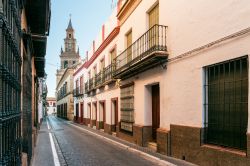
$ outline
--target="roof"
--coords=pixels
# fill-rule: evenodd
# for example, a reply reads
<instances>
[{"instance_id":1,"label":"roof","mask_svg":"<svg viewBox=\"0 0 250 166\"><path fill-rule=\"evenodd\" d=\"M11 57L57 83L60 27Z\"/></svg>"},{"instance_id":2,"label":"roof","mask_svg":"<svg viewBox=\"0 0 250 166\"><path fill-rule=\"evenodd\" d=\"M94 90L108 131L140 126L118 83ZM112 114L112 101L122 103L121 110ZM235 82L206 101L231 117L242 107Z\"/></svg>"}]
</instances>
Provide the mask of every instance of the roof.
<instances>
[{"instance_id":1,"label":"roof","mask_svg":"<svg viewBox=\"0 0 250 166\"><path fill-rule=\"evenodd\" d=\"M71 19L70 17L69 23L67 29L68 30L73 30L72 21L71 23Z\"/></svg>"}]
</instances>

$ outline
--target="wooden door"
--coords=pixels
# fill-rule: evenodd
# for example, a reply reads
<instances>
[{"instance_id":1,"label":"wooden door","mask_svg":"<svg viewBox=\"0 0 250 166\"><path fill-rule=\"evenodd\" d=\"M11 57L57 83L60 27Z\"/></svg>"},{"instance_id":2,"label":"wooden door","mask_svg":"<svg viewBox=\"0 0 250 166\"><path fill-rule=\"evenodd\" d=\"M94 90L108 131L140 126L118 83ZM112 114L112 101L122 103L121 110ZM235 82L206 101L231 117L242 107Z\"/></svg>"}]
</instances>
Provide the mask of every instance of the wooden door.
<instances>
[{"instance_id":1,"label":"wooden door","mask_svg":"<svg viewBox=\"0 0 250 166\"><path fill-rule=\"evenodd\" d=\"M112 127L112 131L115 132L116 131L116 126L118 125L118 98L114 98L110 101L112 101L111 104L111 111L112 109L111 114L111 123L113 126L113 119L114 121L114 126L115 126L113 129Z\"/></svg>"},{"instance_id":2,"label":"wooden door","mask_svg":"<svg viewBox=\"0 0 250 166\"><path fill-rule=\"evenodd\" d=\"M104 102L102 103L103 109L103 122L106 123L106 112L105 103Z\"/></svg>"},{"instance_id":3,"label":"wooden door","mask_svg":"<svg viewBox=\"0 0 250 166\"><path fill-rule=\"evenodd\" d=\"M115 103L115 126L119 125L118 124L118 100L116 98Z\"/></svg>"},{"instance_id":4,"label":"wooden door","mask_svg":"<svg viewBox=\"0 0 250 166\"><path fill-rule=\"evenodd\" d=\"M76 119L75 119L77 123L79 119L79 104L77 102L76 107Z\"/></svg>"},{"instance_id":5,"label":"wooden door","mask_svg":"<svg viewBox=\"0 0 250 166\"><path fill-rule=\"evenodd\" d=\"M84 114L83 107L83 103L81 103L80 106L81 118L80 123L83 123Z\"/></svg>"},{"instance_id":6,"label":"wooden door","mask_svg":"<svg viewBox=\"0 0 250 166\"><path fill-rule=\"evenodd\" d=\"M127 39L127 42L126 42L128 50L127 48L127 63L131 61L132 59L132 45L131 47L132 43L132 31L131 31L126 35Z\"/></svg>"},{"instance_id":7,"label":"wooden door","mask_svg":"<svg viewBox=\"0 0 250 166\"><path fill-rule=\"evenodd\" d=\"M95 112L94 113L95 118L94 121L95 119L95 124L93 125L97 126L97 103L94 103L94 108L93 108Z\"/></svg>"},{"instance_id":8,"label":"wooden door","mask_svg":"<svg viewBox=\"0 0 250 166\"><path fill-rule=\"evenodd\" d=\"M153 86L152 87L152 137L155 141L156 139L156 131L160 126L160 100L159 85L155 85Z\"/></svg>"},{"instance_id":9,"label":"wooden door","mask_svg":"<svg viewBox=\"0 0 250 166\"><path fill-rule=\"evenodd\" d=\"M92 115L91 114L91 104L89 102L88 107L88 116L89 120L88 118L88 124L91 124Z\"/></svg>"}]
</instances>

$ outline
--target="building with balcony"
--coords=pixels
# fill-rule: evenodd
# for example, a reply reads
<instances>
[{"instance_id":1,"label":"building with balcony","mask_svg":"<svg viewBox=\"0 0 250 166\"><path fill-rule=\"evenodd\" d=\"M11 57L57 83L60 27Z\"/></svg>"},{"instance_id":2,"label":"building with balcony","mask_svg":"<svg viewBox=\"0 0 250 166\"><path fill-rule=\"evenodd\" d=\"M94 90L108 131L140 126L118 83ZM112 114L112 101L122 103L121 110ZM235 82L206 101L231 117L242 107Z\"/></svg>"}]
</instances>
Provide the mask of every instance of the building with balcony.
<instances>
[{"instance_id":1,"label":"building with balcony","mask_svg":"<svg viewBox=\"0 0 250 166\"><path fill-rule=\"evenodd\" d=\"M113 64L115 58L117 53L116 43L118 38L117 37L120 30L119 23L116 17L117 11L116 9L109 18L107 22L103 25L99 34L95 40L94 40L90 49L87 53L87 59L83 65L75 71L74 76L74 86L75 116L75 120L80 123L99 129L103 130L108 133L116 132L116 125L118 122L118 110L119 86L117 80L113 76L115 68Z\"/></svg>"},{"instance_id":2,"label":"building with balcony","mask_svg":"<svg viewBox=\"0 0 250 166\"><path fill-rule=\"evenodd\" d=\"M36 141L36 135L39 128L38 113L38 92L40 87L39 80L45 76L44 68L45 60L47 36L49 35L50 21L50 0L41 1L35 0L0 0L0 41L1 45L0 50L0 112L0 165L30 165Z\"/></svg>"},{"instance_id":3,"label":"building with balcony","mask_svg":"<svg viewBox=\"0 0 250 166\"><path fill-rule=\"evenodd\" d=\"M60 57L61 63L61 69L57 70L57 75L56 73L57 80L56 85L57 116L63 118L67 119L72 120L74 119L74 115L73 110L74 112L73 103L73 76L74 70L81 62L79 52L79 47L77 51L76 48L76 40L74 36L74 28L73 28L71 19L70 18L66 32L66 38L64 39L65 49L61 48L61 53Z\"/></svg>"},{"instance_id":4,"label":"building with balcony","mask_svg":"<svg viewBox=\"0 0 250 166\"><path fill-rule=\"evenodd\" d=\"M88 53L88 59L82 67L77 69L74 74L75 100L75 118L87 125L111 133L115 130L118 137L142 146L147 146L163 154L192 162L199 165L249 165L250 161L249 154L249 108L248 104L249 98L249 82L248 78L249 74L248 60L250 51L248 44L250 40L250 26L248 22L250 15L250 6L248 1L224 0L216 2L183 2L160 0L145 1L139 0L119 0L118 5L118 11L117 15L119 32L115 38L99 53L99 48L103 48L102 44L95 46L96 40ZM105 69L102 61L103 55L110 55L112 74L110 84L103 85ZM114 44L116 52L112 57L112 49L107 53L106 48L111 48ZM117 114L113 112L117 109Z\"/></svg>"}]
</instances>

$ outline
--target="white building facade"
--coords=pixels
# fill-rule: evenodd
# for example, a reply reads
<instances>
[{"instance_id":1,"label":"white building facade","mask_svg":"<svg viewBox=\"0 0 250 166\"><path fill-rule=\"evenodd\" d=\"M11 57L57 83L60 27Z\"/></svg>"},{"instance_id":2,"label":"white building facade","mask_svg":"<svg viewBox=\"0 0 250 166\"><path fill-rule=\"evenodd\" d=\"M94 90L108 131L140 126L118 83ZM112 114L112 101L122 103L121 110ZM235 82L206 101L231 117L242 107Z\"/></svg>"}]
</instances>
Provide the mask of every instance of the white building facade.
<instances>
[{"instance_id":1,"label":"white building facade","mask_svg":"<svg viewBox=\"0 0 250 166\"><path fill-rule=\"evenodd\" d=\"M109 133L113 133L112 124L116 129L116 136L143 146L155 145L158 152L181 159L189 161L199 165L249 165L249 118L249 94L248 90L249 84L248 77L249 73L248 58L250 51L248 44L250 40L250 25L248 21L250 17L250 3L246 0L239 1L233 0L209 1L184 1L156 0L145 1L139 0L118 1L118 11L117 15L119 32L101 52L95 49L98 42L93 42L93 46L88 53L89 57L84 66L85 95L80 99L83 104L83 113L89 126L101 129L99 122L104 121L104 132L106 124L110 125L111 130L105 130ZM111 55L110 51L115 45L117 57L113 59L113 66L112 83L101 86L96 85L101 67L101 59L105 59L105 66L111 63L105 55ZM113 123L113 114L114 107L118 108L117 122ZM105 122L103 118L103 107L105 107ZM111 103L116 98L117 105ZM99 102L105 101L104 105Z\"/></svg>"},{"instance_id":2,"label":"white building facade","mask_svg":"<svg viewBox=\"0 0 250 166\"><path fill-rule=\"evenodd\" d=\"M96 40L94 40L90 49L87 53L88 58L84 64L74 72L74 84L75 92L74 90L75 102L75 119L76 121L98 129L101 129L108 133L116 133L116 126L118 125L119 107L118 101L119 95L119 85L117 81L113 77L113 73L115 69L111 62L113 61L116 56L117 50L116 48L117 38L120 29L118 23L116 16L117 12L115 10L106 23L103 25L99 35L97 36Z\"/></svg>"},{"instance_id":3,"label":"white building facade","mask_svg":"<svg viewBox=\"0 0 250 166\"><path fill-rule=\"evenodd\" d=\"M57 111L56 108L57 110L56 103L56 98L52 97L47 97L47 114L50 115L56 115Z\"/></svg>"}]
</instances>

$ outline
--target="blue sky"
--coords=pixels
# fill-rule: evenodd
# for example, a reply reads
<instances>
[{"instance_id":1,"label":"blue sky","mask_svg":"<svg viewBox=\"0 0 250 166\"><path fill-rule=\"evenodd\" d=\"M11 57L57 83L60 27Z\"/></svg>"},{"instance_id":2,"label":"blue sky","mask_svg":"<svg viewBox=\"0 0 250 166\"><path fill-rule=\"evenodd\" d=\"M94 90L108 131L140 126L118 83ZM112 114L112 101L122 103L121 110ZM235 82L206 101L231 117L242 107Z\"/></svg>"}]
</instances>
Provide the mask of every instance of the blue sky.
<instances>
[{"instance_id":1,"label":"blue sky","mask_svg":"<svg viewBox=\"0 0 250 166\"><path fill-rule=\"evenodd\" d=\"M47 75L48 96L55 96L56 80L56 70L60 65L60 60L59 55L61 46L64 46L64 39L66 34L65 30L68 24L70 15L71 14L72 21L73 27L75 30L75 36L77 40L77 44L80 48L80 56L84 58L86 50L88 50L92 42L96 37L98 33L101 29L102 24L107 20L109 16L115 8L111 6L116 0L107 0L51 0L51 7L52 13L50 30L50 34L48 38L47 46L46 61L46 66L45 70L48 76Z\"/></svg>"}]
</instances>

